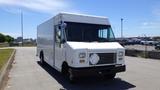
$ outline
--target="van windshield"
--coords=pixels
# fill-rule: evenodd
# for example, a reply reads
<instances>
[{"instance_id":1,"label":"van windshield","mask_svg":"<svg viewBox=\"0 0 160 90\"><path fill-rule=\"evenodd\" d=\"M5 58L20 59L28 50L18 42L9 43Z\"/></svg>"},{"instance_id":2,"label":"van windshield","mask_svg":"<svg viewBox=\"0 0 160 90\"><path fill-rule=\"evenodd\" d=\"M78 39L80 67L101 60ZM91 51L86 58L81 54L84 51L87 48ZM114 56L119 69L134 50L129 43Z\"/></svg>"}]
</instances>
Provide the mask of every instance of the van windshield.
<instances>
[{"instance_id":1,"label":"van windshield","mask_svg":"<svg viewBox=\"0 0 160 90\"><path fill-rule=\"evenodd\" d=\"M68 22L64 22L67 23L67 26L65 30L66 34L67 41L71 41L84 42L110 42L115 40L115 37L113 33L112 29L110 25L102 25L92 24L78 23Z\"/></svg>"}]
</instances>

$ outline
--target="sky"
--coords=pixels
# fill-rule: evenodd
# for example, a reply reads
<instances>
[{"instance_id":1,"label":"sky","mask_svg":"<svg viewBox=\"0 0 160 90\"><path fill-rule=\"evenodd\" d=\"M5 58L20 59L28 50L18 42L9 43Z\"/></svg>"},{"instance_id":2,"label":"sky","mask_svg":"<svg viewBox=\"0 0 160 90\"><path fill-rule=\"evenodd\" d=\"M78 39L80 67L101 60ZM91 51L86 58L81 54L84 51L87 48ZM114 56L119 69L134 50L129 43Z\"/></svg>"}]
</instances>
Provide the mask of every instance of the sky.
<instances>
[{"instance_id":1,"label":"sky","mask_svg":"<svg viewBox=\"0 0 160 90\"><path fill-rule=\"evenodd\" d=\"M67 12L84 14L100 16L104 16L109 18L111 25L116 37L120 37L121 35L121 18L123 18L123 36L126 37L145 36L143 35L150 36L160 36L160 0L0 0L0 33L1 33L15 37L15 38L21 36L21 16L21 11L23 12L24 32L24 38L36 38L37 26L38 25L51 18L60 12Z\"/></svg>"}]
</instances>

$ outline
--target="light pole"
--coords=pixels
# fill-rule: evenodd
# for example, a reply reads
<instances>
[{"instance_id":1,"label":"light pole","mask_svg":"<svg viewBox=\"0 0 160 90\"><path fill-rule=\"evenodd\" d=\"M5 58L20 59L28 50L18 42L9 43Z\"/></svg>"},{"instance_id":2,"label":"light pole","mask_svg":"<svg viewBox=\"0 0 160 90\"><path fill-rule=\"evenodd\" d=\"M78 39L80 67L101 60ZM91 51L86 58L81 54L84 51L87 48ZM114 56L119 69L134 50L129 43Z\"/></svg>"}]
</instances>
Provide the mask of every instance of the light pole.
<instances>
[{"instance_id":1,"label":"light pole","mask_svg":"<svg viewBox=\"0 0 160 90\"><path fill-rule=\"evenodd\" d=\"M23 13L21 9L21 29L22 41L22 47L23 45Z\"/></svg>"},{"instance_id":2,"label":"light pole","mask_svg":"<svg viewBox=\"0 0 160 90\"><path fill-rule=\"evenodd\" d=\"M121 18L121 39L123 39L123 18Z\"/></svg>"}]
</instances>

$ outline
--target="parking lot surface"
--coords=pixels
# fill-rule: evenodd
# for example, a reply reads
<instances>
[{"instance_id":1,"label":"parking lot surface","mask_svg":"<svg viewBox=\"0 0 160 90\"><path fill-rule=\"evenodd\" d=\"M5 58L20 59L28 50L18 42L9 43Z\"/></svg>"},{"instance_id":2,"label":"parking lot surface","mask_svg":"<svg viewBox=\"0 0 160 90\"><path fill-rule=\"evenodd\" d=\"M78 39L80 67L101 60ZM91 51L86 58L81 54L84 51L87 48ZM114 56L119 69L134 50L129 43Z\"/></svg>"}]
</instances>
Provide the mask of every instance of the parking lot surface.
<instances>
[{"instance_id":1,"label":"parking lot surface","mask_svg":"<svg viewBox=\"0 0 160 90\"><path fill-rule=\"evenodd\" d=\"M7 84L5 88L5 90L124 90L128 89L133 90L160 90L160 60L148 59L139 58L133 57L125 57L126 61L127 68L126 72L124 72L117 74L115 79L113 80L104 80L103 78L97 77L93 77L83 78L79 80L74 84L70 84L66 78L48 65L41 66L38 61L39 61L38 57L36 57L36 48L34 47L17 47L16 50L17 50L14 63L12 68L9 74L9 79Z\"/></svg>"}]
</instances>

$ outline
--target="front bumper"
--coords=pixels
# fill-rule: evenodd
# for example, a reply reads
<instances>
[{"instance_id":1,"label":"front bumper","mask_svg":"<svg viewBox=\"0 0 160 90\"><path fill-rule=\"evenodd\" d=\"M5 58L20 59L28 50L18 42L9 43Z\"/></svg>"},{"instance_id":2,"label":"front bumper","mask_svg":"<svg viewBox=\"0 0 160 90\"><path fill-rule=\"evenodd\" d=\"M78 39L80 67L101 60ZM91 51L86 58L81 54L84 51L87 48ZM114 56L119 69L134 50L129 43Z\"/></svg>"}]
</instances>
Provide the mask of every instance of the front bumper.
<instances>
[{"instance_id":1,"label":"front bumper","mask_svg":"<svg viewBox=\"0 0 160 90\"><path fill-rule=\"evenodd\" d=\"M72 75L75 77L88 76L94 76L102 74L106 75L104 74L110 74L114 73L123 72L126 70L126 66L124 65L110 65L108 66L96 66L92 67L78 68L70 67Z\"/></svg>"}]
</instances>

